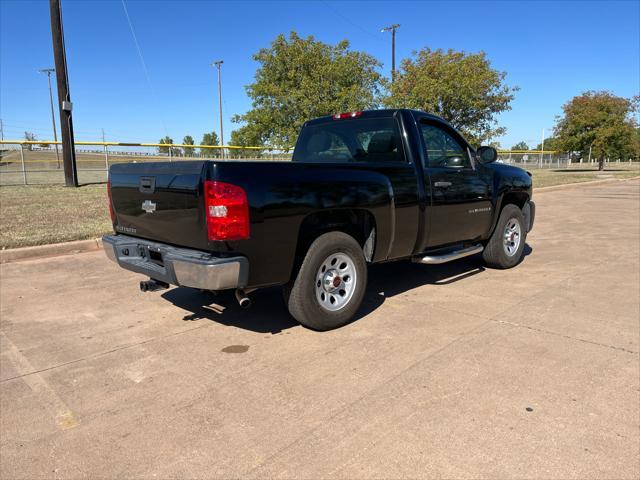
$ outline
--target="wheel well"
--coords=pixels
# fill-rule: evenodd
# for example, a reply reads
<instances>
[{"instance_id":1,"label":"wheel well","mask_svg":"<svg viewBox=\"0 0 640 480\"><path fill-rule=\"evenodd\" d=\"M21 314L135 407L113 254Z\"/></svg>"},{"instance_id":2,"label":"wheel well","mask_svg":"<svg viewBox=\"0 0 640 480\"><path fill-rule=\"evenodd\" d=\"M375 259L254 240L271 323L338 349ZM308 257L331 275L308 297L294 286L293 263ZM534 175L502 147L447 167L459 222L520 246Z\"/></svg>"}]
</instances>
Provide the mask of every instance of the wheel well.
<instances>
[{"instance_id":1,"label":"wheel well","mask_svg":"<svg viewBox=\"0 0 640 480\"><path fill-rule=\"evenodd\" d=\"M523 192L509 192L504 195L501 206L501 210L508 204L512 204L517 205L521 210L529 199L528 193Z\"/></svg>"},{"instance_id":2,"label":"wheel well","mask_svg":"<svg viewBox=\"0 0 640 480\"><path fill-rule=\"evenodd\" d=\"M372 214L366 210L350 209L341 209L337 210L329 210L311 214L304 219L300 227L296 249L294 264L294 272L299 268L308 249L315 239L324 234L333 231L339 231L352 236L364 250L366 243L369 251L364 253L367 261L371 260L375 246L375 220Z\"/></svg>"}]
</instances>

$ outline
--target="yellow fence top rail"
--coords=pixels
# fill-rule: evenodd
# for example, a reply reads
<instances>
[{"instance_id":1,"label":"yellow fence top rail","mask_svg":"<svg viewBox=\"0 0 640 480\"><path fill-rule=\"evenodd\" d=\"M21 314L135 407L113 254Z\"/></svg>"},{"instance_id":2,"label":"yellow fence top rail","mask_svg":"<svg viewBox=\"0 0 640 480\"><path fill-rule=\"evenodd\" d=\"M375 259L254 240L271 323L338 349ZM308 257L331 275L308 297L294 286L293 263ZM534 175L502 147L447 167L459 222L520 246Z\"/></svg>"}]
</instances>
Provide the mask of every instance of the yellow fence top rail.
<instances>
[{"instance_id":1,"label":"yellow fence top rail","mask_svg":"<svg viewBox=\"0 0 640 480\"><path fill-rule=\"evenodd\" d=\"M543 150L545 151L539 150L498 150L499 155L500 154L538 154L538 155L543 153L546 154L554 154L559 152L555 150Z\"/></svg>"}]
</instances>

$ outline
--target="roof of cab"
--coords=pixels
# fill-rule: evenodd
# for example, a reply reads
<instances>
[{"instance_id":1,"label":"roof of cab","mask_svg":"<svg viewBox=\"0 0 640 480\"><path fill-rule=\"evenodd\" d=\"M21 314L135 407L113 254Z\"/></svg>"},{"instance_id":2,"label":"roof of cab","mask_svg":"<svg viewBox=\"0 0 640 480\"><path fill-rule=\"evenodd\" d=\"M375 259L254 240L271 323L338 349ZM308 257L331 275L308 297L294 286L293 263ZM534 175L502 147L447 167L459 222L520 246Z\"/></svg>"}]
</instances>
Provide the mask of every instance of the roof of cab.
<instances>
[{"instance_id":1,"label":"roof of cab","mask_svg":"<svg viewBox=\"0 0 640 480\"><path fill-rule=\"evenodd\" d=\"M384 118L393 116L397 112L403 111L417 114L447 123L444 119L435 115L427 113L423 111L412 109L376 109L374 110L363 110L357 118ZM334 120L334 114L316 118L307 121L304 125L310 125L323 123ZM343 113L344 112L337 112L336 114Z\"/></svg>"}]
</instances>

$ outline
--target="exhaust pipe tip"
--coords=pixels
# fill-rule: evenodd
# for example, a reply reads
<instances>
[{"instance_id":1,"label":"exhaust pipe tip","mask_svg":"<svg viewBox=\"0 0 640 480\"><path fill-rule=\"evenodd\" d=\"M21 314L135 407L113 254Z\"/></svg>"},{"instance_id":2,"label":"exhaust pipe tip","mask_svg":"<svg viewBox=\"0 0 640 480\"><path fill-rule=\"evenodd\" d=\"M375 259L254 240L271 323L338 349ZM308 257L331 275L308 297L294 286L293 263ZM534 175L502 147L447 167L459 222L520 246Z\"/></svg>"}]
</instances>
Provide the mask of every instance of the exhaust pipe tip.
<instances>
[{"instance_id":1,"label":"exhaust pipe tip","mask_svg":"<svg viewBox=\"0 0 640 480\"><path fill-rule=\"evenodd\" d=\"M250 308L252 304L251 300L246 294L243 290L239 289L235 291L235 295L238 302L241 308L246 309Z\"/></svg>"}]
</instances>

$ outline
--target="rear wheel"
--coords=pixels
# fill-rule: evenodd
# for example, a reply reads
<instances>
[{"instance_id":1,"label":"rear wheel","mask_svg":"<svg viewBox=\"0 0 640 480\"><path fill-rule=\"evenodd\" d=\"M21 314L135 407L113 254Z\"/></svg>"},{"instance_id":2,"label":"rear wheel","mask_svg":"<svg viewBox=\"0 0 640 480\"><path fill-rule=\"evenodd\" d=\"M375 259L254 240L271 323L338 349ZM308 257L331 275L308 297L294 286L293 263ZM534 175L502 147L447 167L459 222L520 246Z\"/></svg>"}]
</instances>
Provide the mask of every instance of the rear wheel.
<instances>
[{"instance_id":1,"label":"rear wheel","mask_svg":"<svg viewBox=\"0 0 640 480\"><path fill-rule=\"evenodd\" d=\"M292 316L306 327L321 331L333 329L348 323L359 308L365 293L367 278L367 266L361 247L351 236L341 232L329 232L318 237L310 246L295 279L284 288L285 300Z\"/></svg>"},{"instance_id":2,"label":"rear wheel","mask_svg":"<svg viewBox=\"0 0 640 480\"><path fill-rule=\"evenodd\" d=\"M503 208L494 231L483 252L483 257L487 265L491 267L504 269L513 267L520 262L524 249L527 232L523 212L517 205L509 204Z\"/></svg>"}]
</instances>

